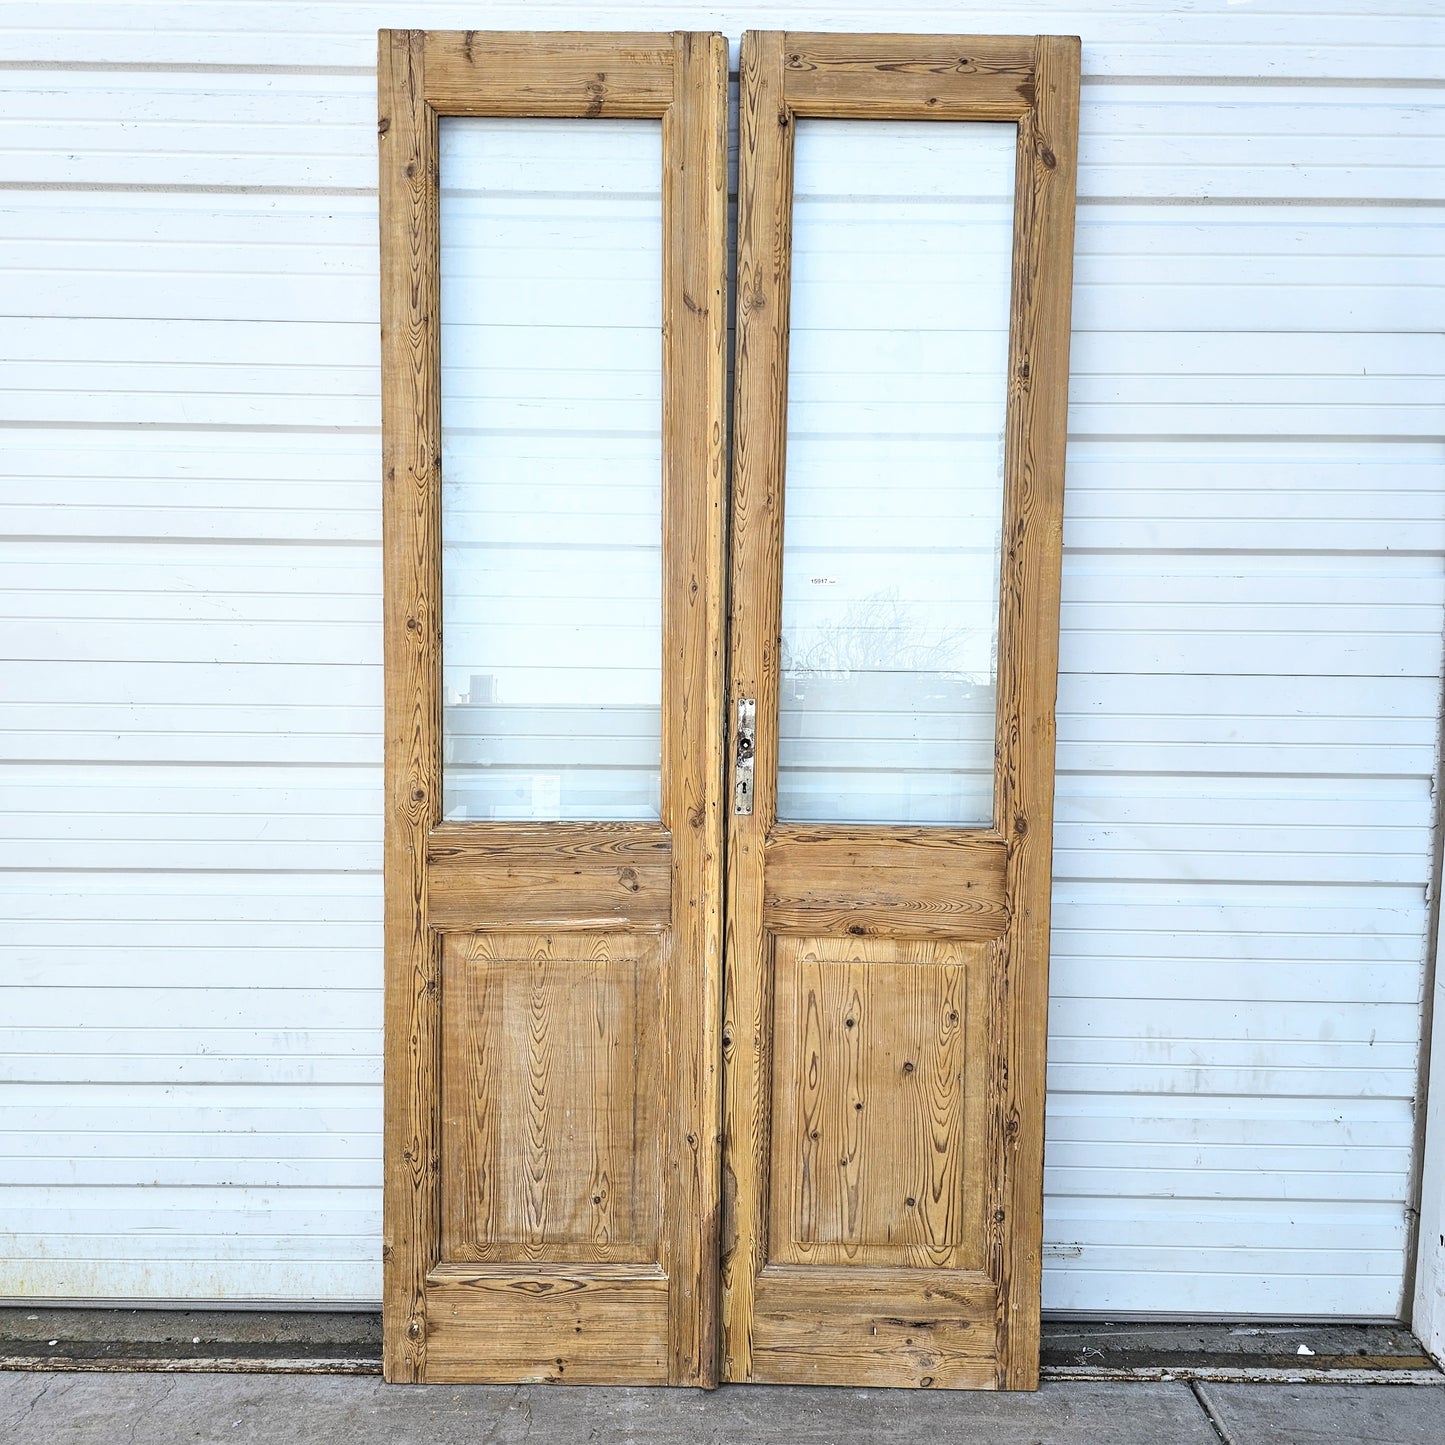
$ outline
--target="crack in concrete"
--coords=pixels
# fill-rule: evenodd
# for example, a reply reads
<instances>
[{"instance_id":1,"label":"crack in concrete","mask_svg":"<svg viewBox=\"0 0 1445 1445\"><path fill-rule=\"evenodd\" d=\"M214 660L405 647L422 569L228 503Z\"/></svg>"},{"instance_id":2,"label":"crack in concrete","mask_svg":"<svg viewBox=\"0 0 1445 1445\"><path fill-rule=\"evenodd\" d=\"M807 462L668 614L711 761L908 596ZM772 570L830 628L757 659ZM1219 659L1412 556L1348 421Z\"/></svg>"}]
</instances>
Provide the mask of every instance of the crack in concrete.
<instances>
[{"instance_id":1,"label":"crack in concrete","mask_svg":"<svg viewBox=\"0 0 1445 1445\"><path fill-rule=\"evenodd\" d=\"M130 1423L127 1438L128 1445L135 1445L138 1429L142 1423L148 1421L152 1415L170 1396L179 1385L179 1377L171 1376L165 1379L164 1387L155 1400L138 1401L136 1410Z\"/></svg>"},{"instance_id":2,"label":"crack in concrete","mask_svg":"<svg viewBox=\"0 0 1445 1445\"><path fill-rule=\"evenodd\" d=\"M16 1428L25 1420L31 1416L41 1401L50 1391L59 1378L58 1376L49 1377L26 1406L18 1413L0 1423L8 1430Z\"/></svg>"}]
</instances>

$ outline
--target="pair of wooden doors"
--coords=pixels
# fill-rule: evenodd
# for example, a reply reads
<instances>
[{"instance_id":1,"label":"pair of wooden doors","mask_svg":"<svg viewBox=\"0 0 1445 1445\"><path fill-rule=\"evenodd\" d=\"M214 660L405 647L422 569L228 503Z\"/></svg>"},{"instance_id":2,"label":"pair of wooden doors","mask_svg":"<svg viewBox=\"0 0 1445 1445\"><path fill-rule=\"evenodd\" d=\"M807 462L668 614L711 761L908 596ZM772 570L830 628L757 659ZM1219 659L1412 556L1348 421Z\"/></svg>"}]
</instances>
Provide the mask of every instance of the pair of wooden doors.
<instances>
[{"instance_id":1,"label":"pair of wooden doors","mask_svg":"<svg viewBox=\"0 0 1445 1445\"><path fill-rule=\"evenodd\" d=\"M1036 1385L1053 749L1078 63L1074 39L748 33L741 52L734 414L728 468L727 45L719 35L394 33L380 35L386 689L385 1369L389 1380L713 1384L732 1381L1011 1388ZM547 269L547 247L611 258L613 280L572 290ZM630 151L614 168L547 121L593 122ZM928 137L922 182L900 180L900 123ZM904 293L862 276L882 256ZM562 167L539 191L539 154Z\"/></svg>"}]
</instances>

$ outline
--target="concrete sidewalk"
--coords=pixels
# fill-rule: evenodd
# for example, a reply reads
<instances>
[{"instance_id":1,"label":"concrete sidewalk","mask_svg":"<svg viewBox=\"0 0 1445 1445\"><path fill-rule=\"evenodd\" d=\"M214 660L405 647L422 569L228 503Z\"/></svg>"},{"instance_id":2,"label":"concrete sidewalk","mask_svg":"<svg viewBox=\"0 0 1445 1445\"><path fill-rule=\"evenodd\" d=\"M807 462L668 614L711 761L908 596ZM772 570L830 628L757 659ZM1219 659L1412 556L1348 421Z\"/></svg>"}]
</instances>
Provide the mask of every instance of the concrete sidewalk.
<instances>
[{"instance_id":1,"label":"concrete sidewalk","mask_svg":"<svg viewBox=\"0 0 1445 1445\"><path fill-rule=\"evenodd\" d=\"M607 1445L782 1445L948 1445L952 1442L1013 1445L1322 1445L1365 1441L1372 1445L1445 1445L1445 1385L1289 1385L1048 1381L1036 1395L733 1386L714 1392L609 1388L386 1386L374 1377L20 1371L0 1373L0 1440L9 1445L164 1445L263 1442L269 1445L488 1445L600 1443Z\"/></svg>"}]
</instances>

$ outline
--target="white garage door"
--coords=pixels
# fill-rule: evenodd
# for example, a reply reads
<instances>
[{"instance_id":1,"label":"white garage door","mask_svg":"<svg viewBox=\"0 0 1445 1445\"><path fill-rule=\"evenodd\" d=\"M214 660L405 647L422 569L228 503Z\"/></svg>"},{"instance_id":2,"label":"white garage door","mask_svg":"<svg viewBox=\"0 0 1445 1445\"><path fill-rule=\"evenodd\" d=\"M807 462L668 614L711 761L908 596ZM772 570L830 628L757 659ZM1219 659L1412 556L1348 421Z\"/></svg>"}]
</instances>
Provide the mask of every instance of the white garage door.
<instances>
[{"instance_id":1,"label":"white garage door","mask_svg":"<svg viewBox=\"0 0 1445 1445\"><path fill-rule=\"evenodd\" d=\"M333 1L287 6L225 3L9 4L0 15L0 313L4 314L0 683L0 1055L0 1295L36 1298L373 1301L379 1297L380 999L380 612L373 31L398 19L395 5ZM976 30L1079 32L1085 63L1062 659L1045 1307L1110 1312L1395 1316L1405 1267L1445 592L1441 393L1442 41L1432 4L1203 4L1184 14L1154 0L1004 5L968 14ZM957 6L634 4L490 5L488 25L955 29ZM475 25L475 4L408 5L408 24Z\"/></svg>"}]
</instances>

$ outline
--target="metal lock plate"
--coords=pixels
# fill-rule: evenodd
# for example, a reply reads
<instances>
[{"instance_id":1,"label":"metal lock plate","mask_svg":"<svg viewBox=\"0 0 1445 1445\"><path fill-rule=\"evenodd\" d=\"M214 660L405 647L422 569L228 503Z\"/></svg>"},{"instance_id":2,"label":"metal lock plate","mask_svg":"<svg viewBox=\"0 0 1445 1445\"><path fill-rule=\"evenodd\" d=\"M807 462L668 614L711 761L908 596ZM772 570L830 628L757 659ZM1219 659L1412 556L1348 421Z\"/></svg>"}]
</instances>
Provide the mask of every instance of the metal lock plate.
<instances>
[{"instance_id":1,"label":"metal lock plate","mask_svg":"<svg viewBox=\"0 0 1445 1445\"><path fill-rule=\"evenodd\" d=\"M737 702L737 715L735 735L734 812L737 816L751 815L753 811L756 701L750 698L739 698Z\"/></svg>"}]
</instances>

